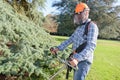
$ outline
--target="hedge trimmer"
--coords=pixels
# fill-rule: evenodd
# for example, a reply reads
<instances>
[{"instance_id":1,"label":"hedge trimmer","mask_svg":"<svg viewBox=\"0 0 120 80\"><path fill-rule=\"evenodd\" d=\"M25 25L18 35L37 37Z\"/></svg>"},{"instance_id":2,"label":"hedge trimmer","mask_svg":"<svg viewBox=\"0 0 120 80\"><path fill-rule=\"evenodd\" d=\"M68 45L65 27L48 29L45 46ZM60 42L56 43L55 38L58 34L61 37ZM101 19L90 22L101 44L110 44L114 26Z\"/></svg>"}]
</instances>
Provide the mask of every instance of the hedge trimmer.
<instances>
[{"instance_id":1,"label":"hedge trimmer","mask_svg":"<svg viewBox=\"0 0 120 80\"><path fill-rule=\"evenodd\" d=\"M58 60L64 64L63 67L62 67L53 75L48 79L51 80L57 75L65 69L67 69L66 78L66 80L68 80L69 75L69 71L73 70L71 69L78 70L78 67L77 66L73 67L74 66L70 65L69 61L71 61L72 60L70 56L71 56L71 55L65 60L60 58L57 54L55 51L55 56ZM54 48L49 49L52 51Z\"/></svg>"}]
</instances>

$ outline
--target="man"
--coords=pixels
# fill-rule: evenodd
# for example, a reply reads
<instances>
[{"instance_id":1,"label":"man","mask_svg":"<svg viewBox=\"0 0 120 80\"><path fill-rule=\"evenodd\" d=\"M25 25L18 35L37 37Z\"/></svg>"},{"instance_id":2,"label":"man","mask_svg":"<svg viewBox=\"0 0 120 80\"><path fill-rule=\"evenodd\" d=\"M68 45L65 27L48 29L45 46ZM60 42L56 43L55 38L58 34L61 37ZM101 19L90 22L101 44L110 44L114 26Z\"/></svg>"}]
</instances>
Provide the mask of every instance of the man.
<instances>
[{"instance_id":1,"label":"man","mask_svg":"<svg viewBox=\"0 0 120 80\"><path fill-rule=\"evenodd\" d=\"M72 79L77 80L85 80L85 78L87 74L89 71L91 64L93 61L93 53L96 46L98 34L98 29L96 24L89 19L89 12L90 10L88 6L87 5L87 4L80 2L82 3L77 4L75 10L74 19L74 23L78 25L77 29L75 31L70 37L70 38L62 43L52 51L51 51L53 54L58 51L60 50L61 51L65 49L69 44L73 44L72 45L73 52L72 61L69 61L69 63L73 66L78 66L79 69L75 71L74 72L74 78ZM85 47L83 47L83 49L81 51L77 52L76 51L77 48L84 43L86 42L87 43ZM87 35L84 35L85 29L86 26L88 22L90 22L88 26L88 31Z\"/></svg>"}]
</instances>

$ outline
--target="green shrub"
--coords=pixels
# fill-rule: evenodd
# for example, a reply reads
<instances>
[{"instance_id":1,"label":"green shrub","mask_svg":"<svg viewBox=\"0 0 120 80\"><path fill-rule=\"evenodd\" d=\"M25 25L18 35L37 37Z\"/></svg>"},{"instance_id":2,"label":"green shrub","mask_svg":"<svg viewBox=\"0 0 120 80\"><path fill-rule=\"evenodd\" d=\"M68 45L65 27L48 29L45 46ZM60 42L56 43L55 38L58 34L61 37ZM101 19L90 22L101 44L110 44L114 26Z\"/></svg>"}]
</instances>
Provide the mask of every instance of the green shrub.
<instances>
[{"instance_id":1,"label":"green shrub","mask_svg":"<svg viewBox=\"0 0 120 80\"><path fill-rule=\"evenodd\" d=\"M36 25L26 17L19 14L7 3L2 0L0 0L0 21L0 74L7 76L11 76L26 77L24 76L31 78L38 77L45 80L49 78L48 76L52 74L58 67L52 68L54 67L53 65L57 63L53 58L53 57L49 51L50 47L55 46L56 42L53 38L40 27Z\"/></svg>"}]
</instances>

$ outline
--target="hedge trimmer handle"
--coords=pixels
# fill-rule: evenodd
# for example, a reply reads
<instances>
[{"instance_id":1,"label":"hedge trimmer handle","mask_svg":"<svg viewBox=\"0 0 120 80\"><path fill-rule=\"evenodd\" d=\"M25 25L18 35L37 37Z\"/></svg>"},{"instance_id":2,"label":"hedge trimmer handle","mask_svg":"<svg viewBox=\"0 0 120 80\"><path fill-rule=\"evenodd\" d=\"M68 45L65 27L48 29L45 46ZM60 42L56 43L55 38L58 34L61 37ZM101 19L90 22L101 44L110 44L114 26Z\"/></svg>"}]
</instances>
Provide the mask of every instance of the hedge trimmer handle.
<instances>
[{"instance_id":1,"label":"hedge trimmer handle","mask_svg":"<svg viewBox=\"0 0 120 80\"><path fill-rule=\"evenodd\" d=\"M51 53L52 51L53 53L60 61L68 66L69 66L75 70L78 70L78 66L74 66L74 68L69 62L69 60L64 60L60 58L57 54L57 52L54 47L51 47L50 49Z\"/></svg>"},{"instance_id":2,"label":"hedge trimmer handle","mask_svg":"<svg viewBox=\"0 0 120 80\"><path fill-rule=\"evenodd\" d=\"M57 56L57 50L56 52L54 47L52 47L51 46L50 51L55 53L52 53L56 55L54 56Z\"/></svg>"}]
</instances>

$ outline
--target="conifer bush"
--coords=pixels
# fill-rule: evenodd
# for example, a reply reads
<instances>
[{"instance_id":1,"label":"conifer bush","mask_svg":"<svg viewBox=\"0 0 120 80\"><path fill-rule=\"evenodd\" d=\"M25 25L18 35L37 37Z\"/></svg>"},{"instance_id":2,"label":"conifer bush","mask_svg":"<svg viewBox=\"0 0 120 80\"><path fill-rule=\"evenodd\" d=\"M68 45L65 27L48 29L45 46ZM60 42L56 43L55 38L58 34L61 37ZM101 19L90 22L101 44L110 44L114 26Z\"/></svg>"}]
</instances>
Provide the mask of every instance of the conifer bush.
<instances>
[{"instance_id":1,"label":"conifer bush","mask_svg":"<svg viewBox=\"0 0 120 80\"><path fill-rule=\"evenodd\" d=\"M22 78L26 76L27 77L33 77L37 76L42 79L39 80L45 80L49 78L49 75L53 74L58 67L55 67L54 63L55 64L57 63L49 51L50 47L55 46L56 41L47 33L45 32L43 28L37 25L32 21L31 21L26 17L17 13L13 8L12 6L2 0L0 0L0 21L0 74L6 76L7 78L11 76L22 77ZM56 68L53 68L54 67Z\"/></svg>"}]
</instances>

